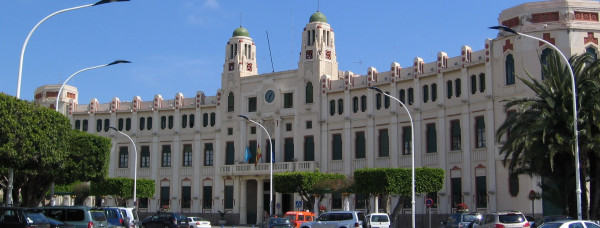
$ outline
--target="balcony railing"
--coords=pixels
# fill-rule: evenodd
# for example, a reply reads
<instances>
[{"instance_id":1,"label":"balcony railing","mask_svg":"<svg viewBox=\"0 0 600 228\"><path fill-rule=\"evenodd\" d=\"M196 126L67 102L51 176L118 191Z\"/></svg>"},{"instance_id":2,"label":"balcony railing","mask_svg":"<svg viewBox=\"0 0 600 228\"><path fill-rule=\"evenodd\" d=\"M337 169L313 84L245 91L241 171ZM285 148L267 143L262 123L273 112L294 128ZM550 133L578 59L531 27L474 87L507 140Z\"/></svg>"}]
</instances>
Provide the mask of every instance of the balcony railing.
<instances>
[{"instance_id":1,"label":"balcony railing","mask_svg":"<svg viewBox=\"0 0 600 228\"><path fill-rule=\"evenodd\" d=\"M256 165L254 164L242 164L228 165L224 165L219 168L219 175L265 175L270 173L270 163L261 163ZM303 162L283 162L273 163L273 173L278 173L300 171L314 171L317 167L317 162L311 161L307 161Z\"/></svg>"}]
</instances>

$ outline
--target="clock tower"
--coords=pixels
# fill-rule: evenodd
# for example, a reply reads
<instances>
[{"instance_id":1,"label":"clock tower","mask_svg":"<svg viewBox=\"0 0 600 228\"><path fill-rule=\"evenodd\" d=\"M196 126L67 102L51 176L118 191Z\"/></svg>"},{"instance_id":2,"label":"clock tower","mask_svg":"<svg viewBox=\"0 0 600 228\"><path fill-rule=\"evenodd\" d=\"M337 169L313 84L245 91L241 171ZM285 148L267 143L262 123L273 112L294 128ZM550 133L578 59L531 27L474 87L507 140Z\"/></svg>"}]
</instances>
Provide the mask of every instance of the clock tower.
<instances>
[{"instance_id":1,"label":"clock tower","mask_svg":"<svg viewBox=\"0 0 600 228\"><path fill-rule=\"evenodd\" d=\"M298 69L301 77L308 81L312 81L316 85L322 75L330 75L337 79L338 71L338 66L335 48L335 36L332 28L327 22L326 16L318 10L316 13L312 14L307 25L306 25L302 34L302 45L301 49Z\"/></svg>"}]
</instances>

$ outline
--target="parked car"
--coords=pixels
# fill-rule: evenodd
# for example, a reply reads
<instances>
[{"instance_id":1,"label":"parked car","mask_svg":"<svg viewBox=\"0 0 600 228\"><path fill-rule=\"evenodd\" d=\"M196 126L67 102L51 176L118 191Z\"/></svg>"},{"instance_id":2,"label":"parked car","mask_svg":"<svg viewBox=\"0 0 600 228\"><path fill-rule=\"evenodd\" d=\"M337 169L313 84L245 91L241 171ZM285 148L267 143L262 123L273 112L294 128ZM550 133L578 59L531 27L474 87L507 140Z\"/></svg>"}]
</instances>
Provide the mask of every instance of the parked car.
<instances>
[{"instance_id":1,"label":"parked car","mask_svg":"<svg viewBox=\"0 0 600 228\"><path fill-rule=\"evenodd\" d=\"M211 222L201 217L188 217L188 221L191 228L211 228Z\"/></svg>"},{"instance_id":2,"label":"parked car","mask_svg":"<svg viewBox=\"0 0 600 228\"><path fill-rule=\"evenodd\" d=\"M509 227L530 227L530 224L522 213L517 211L502 211L496 212L486 213L481 221L477 223L475 227L480 228L486 228Z\"/></svg>"},{"instance_id":3,"label":"parked car","mask_svg":"<svg viewBox=\"0 0 600 228\"><path fill-rule=\"evenodd\" d=\"M75 226L71 224L65 223L61 221L48 217L45 218L49 221L50 227L51 228L75 228Z\"/></svg>"},{"instance_id":4,"label":"parked car","mask_svg":"<svg viewBox=\"0 0 600 228\"><path fill-rule=\"evenodd\" d=\"M119 207L102 207L103 210L105 214L107 220L110 226L119 226L124 227L125 225L125 216Z\"/></svg>"},{"instance_id":5,"label":"parked car","mask_svg":"<svg viewBox=\"0 0 600 228\"><path fill-rule=\"evenodd\" d=\"M94 208L86 206L52 206L48 207L43 207L42 209L45 216L67 223L74 225L75 228L103 227L108 227L108 222L105 214L102 208Z\"/></svg>"},{"instance_id":6,"label":"parked car","mask_svg":"<svg viewBox=\"0 0 600 228\"><path fill-rule=\"evenodd\" d=\"M145 228L189 228L189 223L187 217L181 214L172 212L161 212L156 214L155 214L148 218L142 220L142 227Z\"/></svg>"},{"instance_id":7,"label":"parked car","mask_svg":"<svg viewBox=\"0 0 600 228\"><path fill-rule=\"evenodd\" d=\"M472 213L456 213L452 214L445 219L441 222L440 228L468 228L473 226L473 224L481 220L483 216L479 213L474 212Z\"/></svg>"},{"instance_id":8,"label":"parked car","mask_svg":"<svg viewBox=\"0 0 600 228\"><path fill-rule=\"evenodd\" d=\"M541 218L538 218L535 222L531 227L534 228L539 227L543 224L547 222L555 221L574 220L572 217L565 215L553 215L549 216L545 216Z\"/></svg>"},{"instance_id":9,"label":"parked car","mask_svg":"<svg viewBox=\"0 0 600 228\"><path fill-rule=\"evenodd\" d=\"M125 220L124 225L129 228L139 228L140 224L139 218L137 212L136 208L122 207L120 209L123 214L125 218Z\"/></svg>"},{"instance_id":10,"label":"parked car","mask_svg":"<svg viewBox=\"0 0 600 228\"><path fill-rule=\"evenodd\" d=\"M289 228L293 227L291 223L290 219L283 217L270 217L266 223L263 223L263 228Z\"/></svg>"},{"instance_id":11,"label":"parked car","mask_svg":"<svg viewBox=\"0 0 600 228\"><path fill-rule=\"evenodd\" d=\"M384 213L373 213L366 215L364 220L365 224L363 227L366 228L388 228L391 224L388 214Z\"/></svg>"},{"instance_id":12,"label":"parked car","mask_svg":"<svg viewBox=\"0 0 600 228\"><path fill-rule=\"evenodd\" d=\"M363 212L355 211L330 211L322 214L314 221L310 222L306 222L301 225L301 228L342 228L340 227L348 228L353 227L357 228L361 228L365 217Z\"/></svg>"},{"instance_id":13,"label":"parked car","mask_svg":"<svg viewBox=\"0 0 600 228\"><path fill-rule=\"evenodd\" d=\"M300 228L301 224L305 222L309 222L314 221L316 216L314 213L306 211L289 211L285 213L283 217L288 218L290 221L293 227L298 228Z\"/></svg>"},{"instance_id":14,"label":"parked car","mask_svg":"<svg viewBox=\"0 0 600 228\"><path fill-rule=\"evenodd\" d=\"M0 227L21 228L50 228L50 224L46 217L43 214L41 210L32 209L28 208L14 207L0 207Z\"/></svg>"},{"instance_id":15,"label":"parked car","mask_svg":"<svg viewBox=\"0 0 600 228\"><path fill-rule=\"evenodd\" d=\"M559 221L553 221L542 224L539 228L600 228L600 225L592 221L582 220L563 220Z\"/></svg>"}]
</instances>

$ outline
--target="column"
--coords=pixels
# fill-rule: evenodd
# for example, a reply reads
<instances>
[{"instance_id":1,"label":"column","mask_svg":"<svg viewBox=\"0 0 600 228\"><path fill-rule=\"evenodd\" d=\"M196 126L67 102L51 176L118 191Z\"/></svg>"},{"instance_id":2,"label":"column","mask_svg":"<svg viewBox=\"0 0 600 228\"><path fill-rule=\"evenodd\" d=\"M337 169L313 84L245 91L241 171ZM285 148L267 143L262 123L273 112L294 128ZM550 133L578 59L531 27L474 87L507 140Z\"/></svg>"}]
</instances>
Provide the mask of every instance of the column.
<instances>
[{"instance_id":1,"label":"column","mask_svg":"<svg viewBox=\"0 0 600 228\"><path fill-rule=\"evenodd\" d=\"M246 190L247 180L243 179L240 179L240 204L240 220L239 224L246 224L247 222L247 192Z\"/></svg>"},{"instance_id":2,"label":"column","mask_svg":"<svg viewBox=\"0 0 600 228\"><path fill-rule=\"evenodd\" d=\"M263 221L265 213L263 212L265 211L264 204L264 180L262 179L258 179L257 182L257 223L261 223Z\"/></svg>"}]
</instances>

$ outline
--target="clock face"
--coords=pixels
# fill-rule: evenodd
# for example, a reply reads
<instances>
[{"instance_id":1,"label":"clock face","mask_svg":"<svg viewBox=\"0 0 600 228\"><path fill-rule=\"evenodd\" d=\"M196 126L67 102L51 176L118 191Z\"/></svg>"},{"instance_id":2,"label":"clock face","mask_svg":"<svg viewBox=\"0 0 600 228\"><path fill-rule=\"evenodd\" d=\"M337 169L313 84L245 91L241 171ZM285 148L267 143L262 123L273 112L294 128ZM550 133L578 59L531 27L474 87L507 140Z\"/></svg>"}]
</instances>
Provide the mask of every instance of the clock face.
<instances>
[{"instance_id":1,"label":"clock face","mask_svg":"<svg viewBox=\"0 0 600 228\"><path fill-rule=\"evenodd\" d=\"M268 90L265 95L265 100L269 103L273 102L274 98L275 98L275 94L272 90Z\"/></svg>"}]
</instances>

